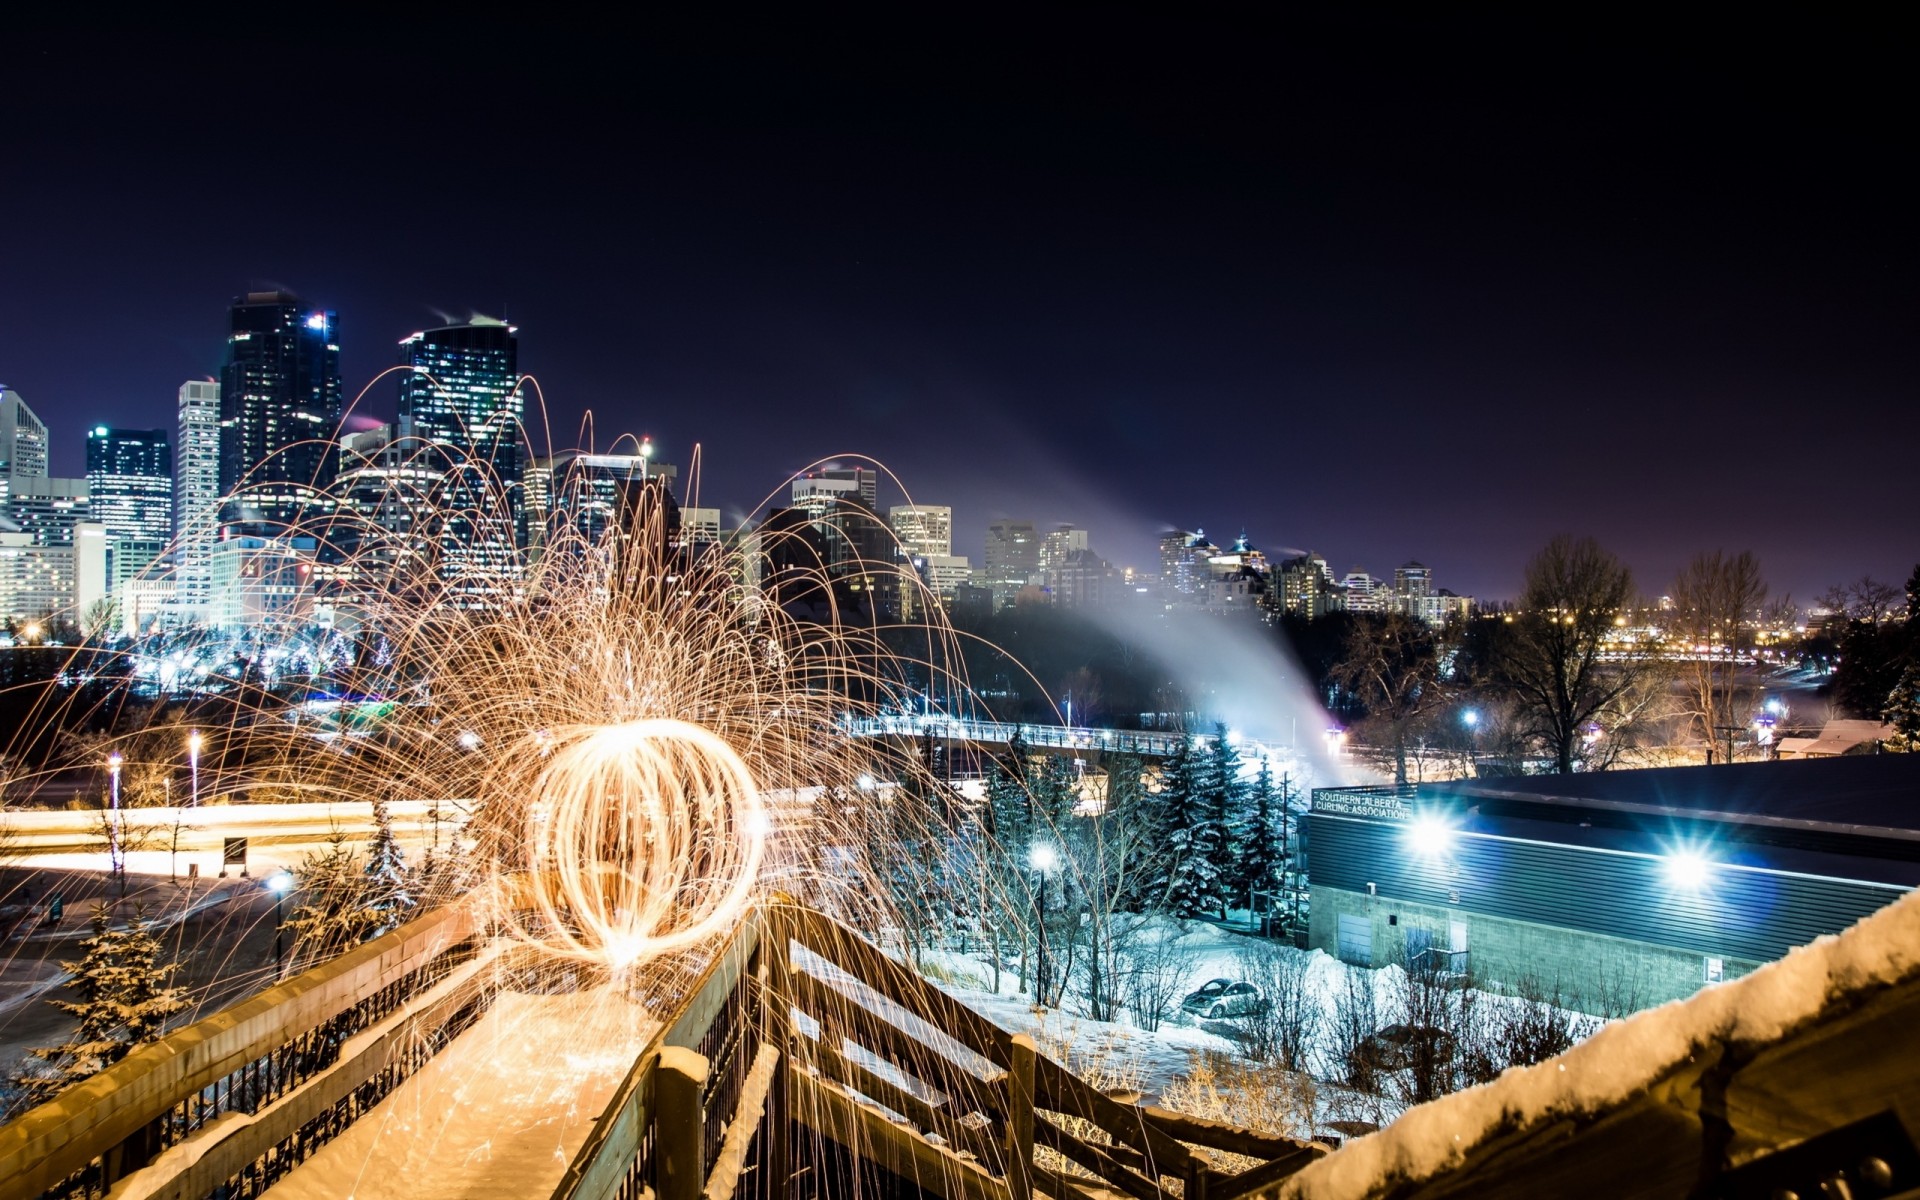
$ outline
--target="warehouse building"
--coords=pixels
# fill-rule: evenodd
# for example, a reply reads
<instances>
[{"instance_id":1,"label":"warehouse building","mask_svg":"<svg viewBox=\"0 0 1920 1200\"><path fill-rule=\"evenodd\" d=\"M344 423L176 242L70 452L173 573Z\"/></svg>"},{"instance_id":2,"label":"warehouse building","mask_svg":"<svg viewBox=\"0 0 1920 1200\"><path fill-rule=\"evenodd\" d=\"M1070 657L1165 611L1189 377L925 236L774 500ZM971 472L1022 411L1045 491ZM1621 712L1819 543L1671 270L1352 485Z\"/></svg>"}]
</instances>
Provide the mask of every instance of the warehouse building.
<instances>
[{"instance_id":1,"label":"warehouse building","mask_svg":"<svg viewBox=\"0 0 1920 1200\"><path fill-rule=\"evenodd\" d=\"M1880 755L1805 761L1457 781L1406 786L1318 789L1305 824L1310 945L1358 965L1414 964L1510 992L1536 986L1597 1011L1624 1010L1690 994L1704 983L1735 977L1822 935L1838 932L1920 883L1920 755Z\"/></svg>"}]
</instances>

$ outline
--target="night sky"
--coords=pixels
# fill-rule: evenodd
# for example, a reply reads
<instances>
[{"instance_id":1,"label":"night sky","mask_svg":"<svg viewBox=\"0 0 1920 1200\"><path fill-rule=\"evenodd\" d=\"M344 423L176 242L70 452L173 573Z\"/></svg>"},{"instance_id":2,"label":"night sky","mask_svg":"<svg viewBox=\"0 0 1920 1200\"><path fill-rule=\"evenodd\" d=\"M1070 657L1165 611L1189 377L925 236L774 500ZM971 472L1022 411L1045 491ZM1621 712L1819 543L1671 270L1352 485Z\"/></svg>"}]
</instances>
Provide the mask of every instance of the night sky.
<instances>
[{"instance_id":1,"label":"night sky","mask_svg":"<svg viewBox=\"0 0 1920 1200\"><path fill-rule=\"evenodd\" d=\"M339 311L349 394L394 360L397 340L445 315L504 314L521 327L521 365L543 385L560 445L591 409L601 435L649 432L676 463L704 445L703 501L740 513L817 456L867 453L896 470L919 501L955 505L958 552L979 555L984 525L998 515L1080 523L1116 563L1150 565L1153 535L1170 524L1325 553L1337 573L1422 559L1446 588L1512 597L1527 555L1557 530L1597 534L1657 593L1696 548L1755 549L1775 586L1801 600L1862 571L1901 582L1920 554L1915 518L1917 195L1908 31L1888 25L1541 26L1470 19L1406 21L1222 9L1175 24L962 7L908 26L796 7L778 20L738 13L707 28L550 22L536 5L505 23L445 5L446 23L343 28L323 6L292 9L300 28L45 27L9 33L0 74L0 376L55 427L55 472L79 474L88 424L170 425L178 383L218 371L231 296L278 284ZM384 418L396 402L386 382L365 403Z\"/></svg>"}]
</instances>

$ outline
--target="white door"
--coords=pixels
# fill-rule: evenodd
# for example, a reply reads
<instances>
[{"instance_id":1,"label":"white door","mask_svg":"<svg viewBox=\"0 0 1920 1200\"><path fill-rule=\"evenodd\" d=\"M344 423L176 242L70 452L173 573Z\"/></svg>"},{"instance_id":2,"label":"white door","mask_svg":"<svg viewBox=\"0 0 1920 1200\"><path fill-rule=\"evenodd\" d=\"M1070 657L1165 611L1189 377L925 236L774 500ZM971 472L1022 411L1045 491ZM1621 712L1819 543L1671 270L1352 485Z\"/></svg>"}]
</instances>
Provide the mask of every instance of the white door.
<instances>
[{"instance_id":1,"label":"white door","mask_svg":"<svg viewBox=\"0 0 1920 1200\"><path fill-rule=\"evenodd\" d=\"M1372 921L1370 916L1343 913L1339 916L1338 939L1338 957L1345 962L1371 967L1372 963Z\"/></svg>"},{"instance_id":2,"label":"white door","mask_svg":"<svg viewBox=\"0 0 1920 1200\"><path fill-rule=\"evenodd\" d=\"M1449 949L1457 954L1469 950L1468 939L1468 926L1466 922L1453 919L1450 923L1450 942Z\"/></svg>"}]
</instances>

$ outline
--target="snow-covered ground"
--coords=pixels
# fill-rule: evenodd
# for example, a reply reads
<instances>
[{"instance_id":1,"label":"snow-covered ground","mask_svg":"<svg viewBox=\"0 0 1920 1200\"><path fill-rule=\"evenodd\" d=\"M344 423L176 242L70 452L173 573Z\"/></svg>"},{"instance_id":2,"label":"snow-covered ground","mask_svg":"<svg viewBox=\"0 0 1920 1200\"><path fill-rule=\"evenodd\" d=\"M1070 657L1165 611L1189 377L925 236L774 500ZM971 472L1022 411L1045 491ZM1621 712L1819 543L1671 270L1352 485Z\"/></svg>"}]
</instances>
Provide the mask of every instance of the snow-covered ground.
<instances>
[{"instance_id":1,"label":"snow-covered ground","mask_svg":"<svg viewBox=\"0 0 1920 1200\"><path fill-rule=\"evenodd\" d=\"M1744 977L1610 1024L1574 1049L1534 1067L1511 1069L1491 1083L1458 1092L1414 1109L1380 1133L1359 1140L1291 1177L1281 1195L1314 1200L1341 1200L1379 1195L1406 1181L1419 1181L1463 1164L1477 1147L1497 1137L1574 1117L1606 1112L1715 1044L1771 1044L1880 989L1920 977L1920 893L1911 893L1840 934L1825 936Z\"/></svg>"},{"instance_id":2,"label":"snow-covered ground","mask_svg":"<svg viewBox=\"0 0 1920 1200\"><path fill-rule=\"evenodd\" d=\"M433 1058L384 1101L268 1192L278 1200L372 1200L379 1197L438 1200L486 1196L543 1196L549 1194L658 1024L608 987L570 994L547 996L502 993L482 1019Z\"/></svg>"}]
</instances>

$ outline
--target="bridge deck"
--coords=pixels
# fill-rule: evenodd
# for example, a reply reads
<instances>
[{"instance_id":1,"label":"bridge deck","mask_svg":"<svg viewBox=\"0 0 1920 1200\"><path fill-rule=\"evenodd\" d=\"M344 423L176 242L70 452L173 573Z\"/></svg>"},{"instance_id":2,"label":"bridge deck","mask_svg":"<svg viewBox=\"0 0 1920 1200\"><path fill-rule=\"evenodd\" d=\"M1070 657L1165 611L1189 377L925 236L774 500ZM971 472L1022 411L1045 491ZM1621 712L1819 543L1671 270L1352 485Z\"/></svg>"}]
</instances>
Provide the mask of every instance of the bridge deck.
<instances>
[{"instance_id":1,"label":"bridge deck","mask_svg":"<svg viewBox=\"0 0 1920 1200\"><path fill-rule=\"evenodd\" d=\"M434 1200L484 1196L544 1196L551 1192L658 1023L608 988L563 995L502 994L485 1016L428 1062L389 1097L268 1191L277 1200L332 1198Z\"/></svg>"}]
</instances>

